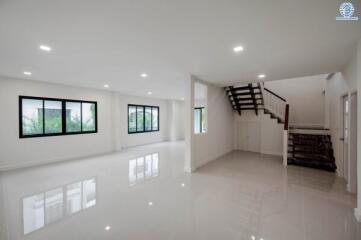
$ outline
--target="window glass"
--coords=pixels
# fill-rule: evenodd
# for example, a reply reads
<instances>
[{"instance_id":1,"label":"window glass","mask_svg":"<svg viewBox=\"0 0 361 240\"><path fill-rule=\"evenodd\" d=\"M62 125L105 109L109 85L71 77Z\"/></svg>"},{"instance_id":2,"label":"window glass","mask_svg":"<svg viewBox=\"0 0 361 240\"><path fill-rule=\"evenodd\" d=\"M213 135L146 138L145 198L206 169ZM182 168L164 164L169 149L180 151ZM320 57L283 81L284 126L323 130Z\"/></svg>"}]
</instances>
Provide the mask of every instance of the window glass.
<instances>
[{"instance_id":1,"label":"window glass","mask_svg":"<svg viewBox=\"0 0 361 240\"><path fill-rule=\"evenodd\" d=\"M152 129L152 108L150 107L145 107L145 131L151 131Z\"/></svg>"},{"instance_id":2,"label":"window glass","mask_svg":"<svg viewBox=\"0 0 361 240\"><path fill-rule=\"evenodd\" d=\"M22 134L25 135L30 135L43 134L43 100L29 99L22 99Z\"/></svg>"},{"instance_id":3,"label":"window glass","mask_svg":"<svg viewBox=\"0 0 361 240\"><path fill-rule=\"evenodd\" d=\"M44 108L45 116L45 133L61 133L62 131L62 102L60 101L52 101L47 100L43 102L45 103L44 104L45 110Z\"/></svg>"},{"instance_id":4,"label":"window glass","mask_svg":"<svg viewBox=\"0 0 361 240\"><path fill-rule=\"evenodd\" d=\"M137 111L137 131L141 131L140 132L144 131L144 114L143 107L138 106L136 107Z\"/></svg>"},{"instance_id":5,"label":"window glass","mask_svg":"<svg viewBox=\"0 0 361 240\"><path fill-rule=\"evenodd\" d=\"M197 134L201 133L201 110L200 108L196 108L195 110L194 108L194 133Z\"/></svg>"},{"instance_id":6,"label":"window glass","mask_svg":"<svg viewBox=\"0 0 361 240\"><path fill-rule=\"evenodd\" d=\"M66 131L67 133L72 132L81 132L81 103L79 102L66 102Z\"/></svg>"},{"instance_id":7,"label":"window glass","mask_svg":"<svg viewBox=\"0 0 361 240\"><path fill-rule=\"evenodd\" d=\"M153 132L155 130L159 130L158 122L159 118L158 120L159 114L159 108L155 107L152 107L152 128Z\"/></svg>"},{"instance_id":8,"label":"window glass","mask_svg":"<svg viewBox=\"0 0 361 240\"><path fill-rule=\"evenodd\" d=\"M136 127L136 107L134 106L129 106L128 109L128 131L131 132L136 132L137 128Z\"/></svg>"},{"instance_id":9,"label":"window glass","mask_svg":"<svg viewBox=\"0 0 361 240\"><path fill-rule=\"evenodd\" d=\"M202 108L201 111L201 118L202 116L201 120L202 119L201 125L202 129L201 127L201 132L204 133L207 131L206 126L207 119L206 108Z\"/></svg>"},{"instance_id":10,"label":"window glass","mask_svg":"<svg viewBox=\"0 0 361 240\"><path fill-rule=\"evenodd\" d=\"M82 131L87 132L96 130L95 124L96 120L96 108L94 103L82 103Z\"/></svg>"}]
</instances>

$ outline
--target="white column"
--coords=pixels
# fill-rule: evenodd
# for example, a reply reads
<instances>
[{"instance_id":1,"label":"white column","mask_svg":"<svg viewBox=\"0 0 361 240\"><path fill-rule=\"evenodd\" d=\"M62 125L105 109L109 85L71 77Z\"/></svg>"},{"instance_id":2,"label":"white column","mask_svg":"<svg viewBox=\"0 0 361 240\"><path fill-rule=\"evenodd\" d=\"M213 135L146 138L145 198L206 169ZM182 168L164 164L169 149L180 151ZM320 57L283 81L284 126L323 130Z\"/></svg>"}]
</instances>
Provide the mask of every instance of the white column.
<instances>
[{"instance_id":1,"label":"white column","mask_svg":"<svg viewBox=\"0 0 361 240\"><path fill-rule=\"evenodd\" d=\"M185 166L184 168L185 172L189 172L190 173L193 171L194 163L192 163L193 157L194 135L194 126L193 122L194 116L194 81L195 83L193 76L192 76L187 80L185 92Z\"/></svg>"}]
</instances>

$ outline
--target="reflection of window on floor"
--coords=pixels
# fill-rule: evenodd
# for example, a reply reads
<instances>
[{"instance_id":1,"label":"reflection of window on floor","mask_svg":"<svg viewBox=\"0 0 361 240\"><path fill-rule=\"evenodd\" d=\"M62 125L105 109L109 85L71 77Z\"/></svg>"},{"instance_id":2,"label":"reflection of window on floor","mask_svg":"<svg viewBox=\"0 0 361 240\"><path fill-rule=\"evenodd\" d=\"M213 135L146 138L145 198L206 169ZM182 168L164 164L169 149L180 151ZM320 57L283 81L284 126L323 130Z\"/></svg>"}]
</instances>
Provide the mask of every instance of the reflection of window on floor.
<instances>
[{"instance_id":1,"label":"reflection of window on floor","mask_svg":"<svg viewBox=\"0 0 361 240\"><path fill-rule=\"evenodd\" d=\"M64 214L69 215L76 213L82 210L96 205L96 182L95 178L78 182L61 187L45 192L28 197L23 199L23 212L24 234L28 234L34 231L42 228L51 223L59 220L64 217Z\"/></svg>"},{"instance_id":2,"label":"reflection of window on floor","mask_svg":"<svg viewBox=\"0 0 361 240\"><path fill-rule=\"evenodd\" d=\"M133 159L129 160L129 185L131 186L135 185L140 182L157 177L159 174L159 154L157 153L152 153L154 154L150 154Z\"/></svg>"}]
</instances>

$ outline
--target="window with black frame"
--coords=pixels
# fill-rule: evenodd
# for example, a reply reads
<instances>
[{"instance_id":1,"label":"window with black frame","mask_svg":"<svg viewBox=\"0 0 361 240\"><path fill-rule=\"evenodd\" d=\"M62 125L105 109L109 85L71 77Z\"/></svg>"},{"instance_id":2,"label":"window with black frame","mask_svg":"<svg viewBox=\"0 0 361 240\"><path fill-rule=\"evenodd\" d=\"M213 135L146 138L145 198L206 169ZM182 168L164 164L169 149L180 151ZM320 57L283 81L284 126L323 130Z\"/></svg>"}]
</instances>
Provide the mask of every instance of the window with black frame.
<instances>
[{"instance_id":1,"label":"window with black frame","mask_svg":"<svg viewBox=\"0 0 361 240\"><path fill-rule=\"evenodd\" d=\"M157 106L153 106L139 105L129 104L128 107L128 132L129 134L138 133L150 132L159 131L159 107Z\"/></svg>"},{"instance_id":2,"label":"window with black frame","mask_svg":"<svg viewBox=\"0 0 361 240\"><path fill-rule=\"evenodd\" d=\"M206 131L206 108L204 107L198 107L194 108L194 133L196 134L205 133Z\"/></svg>"},{"instance_id":3,"label":"window with black frame","mask_svg":"<svg viewBox=\"0 0 361 240\"><path fill-rule=\"evenodd\" d=\"M89 101L73 100L49 98L34 97L24 96L20 96L19 99L19 133L20 138L38 137L75 134L96 133L97 131L97 102Z\"/></svg>"}]
</instances>

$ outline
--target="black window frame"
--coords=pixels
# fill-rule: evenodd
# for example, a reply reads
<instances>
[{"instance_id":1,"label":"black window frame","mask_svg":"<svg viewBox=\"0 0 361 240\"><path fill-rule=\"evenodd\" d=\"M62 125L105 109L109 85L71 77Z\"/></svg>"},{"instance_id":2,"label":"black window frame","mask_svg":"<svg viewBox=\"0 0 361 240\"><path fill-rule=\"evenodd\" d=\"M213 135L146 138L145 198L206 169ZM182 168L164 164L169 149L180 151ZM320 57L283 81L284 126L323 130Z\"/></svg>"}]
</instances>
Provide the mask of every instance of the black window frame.
<instances>
[{"instance_id":1,"label":"black window frame","mask_svg":"<svg viewBox=\"0 0 361 240\"><path fill-rule=\"evenodd\" d=\"M128 134L146 133L155 132L159 132L160 130L160 107L158 106L144 105L132 104L128 104L127 113L128 130ZM131 107L135 107L136 111L136 118L135 120L136 124L135 131L130 131L129 116L129 108ZM151 130L145 130L145 108L151 108ZM143 129L142 131L138 131L138 121L137 117L138 115L137 108L139 108L139 107L143 109ZM153 130L153 108L156 108L158 112L157 126L157 130Z\"/></svg>"},{"instance_id":2,"label":"black window frame","mask_svg":"<svg viewBox=\"0 0 361 240\"><path fill-rule=\"evenodd\" d=\"M203 112L205 109L205 107L194 107L194 110L200 110L200 121L199 125L201 126L199 126L200 132L198 133L193 133L196 134L201 134L206 133L202 131L204 130L203 127L202 123L203 121Z\"/></svg>"},{"instance_id":3,"label":"black window frame","mask_svg":"<svg viewBox=\"0 0 361 240\"><path fill-rule=\"evenodd\" d=\"M72 99L50 98L46 97L24 96L19 96L19 138L31 138L40 137L63 136L68 135L89 134L98 133L98 114L97 101L76 100ZM23 134L23 117L22 110L23 108L22 103L23 99L38 100L42 100L43 104L43 134ZM45 133L45 101L54 101L61 102L61 107L62 131L58 133ZM80 131L74 132L66 132L66 102L71 102L80 103L80 120L81 126ZM95 104L95 130L91 131L83 131L83 120L82 116L83 112L82 109L83 103Z\"/></svg>"}]
</instances>

